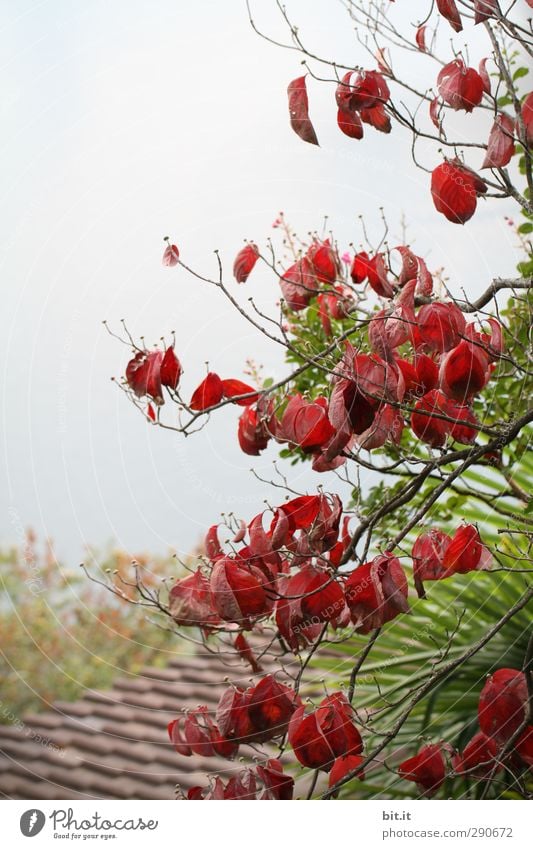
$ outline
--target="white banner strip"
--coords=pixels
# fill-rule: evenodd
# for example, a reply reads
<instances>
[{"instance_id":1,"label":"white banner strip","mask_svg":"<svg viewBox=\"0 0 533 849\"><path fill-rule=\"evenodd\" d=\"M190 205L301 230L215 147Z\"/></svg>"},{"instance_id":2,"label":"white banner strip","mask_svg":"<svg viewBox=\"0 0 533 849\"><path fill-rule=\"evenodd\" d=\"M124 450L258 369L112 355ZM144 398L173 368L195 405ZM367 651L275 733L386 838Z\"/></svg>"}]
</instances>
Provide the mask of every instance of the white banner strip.
<instances>
[{"instance_id":1,"label":"white banner strip","mask_svg":"<svg viewBox=\"0 0 533 849\"><path fill-rule=\"evenodd\" d=\"M248 844L255 849L275 849L293 842L299 846L328 847L335 844L372 849L376 847L436 847L464 847L484 849L491 846L525 849L533 845L531 824L532 812L531 803L522 801L417 801L409 802L351 801L326 803L317 801L303 803L279 802L255 802L91 801L6 801L1 802L2 846L41 849L63 845L68 841L85 845L129 847L215 847L219 849L231 849Z\"/></svg>"}]
</instances>

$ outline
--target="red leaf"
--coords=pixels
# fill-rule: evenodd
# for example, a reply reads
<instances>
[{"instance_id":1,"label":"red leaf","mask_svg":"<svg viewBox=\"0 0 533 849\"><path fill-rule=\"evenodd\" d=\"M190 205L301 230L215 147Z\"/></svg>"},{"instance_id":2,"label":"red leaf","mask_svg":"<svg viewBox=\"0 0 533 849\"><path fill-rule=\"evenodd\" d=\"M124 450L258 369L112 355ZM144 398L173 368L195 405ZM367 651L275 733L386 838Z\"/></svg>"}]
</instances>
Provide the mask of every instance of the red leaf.
<instances>
[{"instance_id":1,"label":"red leaf","mask_svg":"<svg viewBox=\"0 0 533 849\"><path fill-rule=\"evenodd\" d=\"M169 592L169 602L170 614L177 624L185 626L198 626L206 629L210 626L221 622L211 606L209 580L198 570L188 577L178 580Z\"/></svg>"},{"instance_id":2,"label":"red leaf","mask_svg":"<svg viewBox=\"0 0 533 849\"><path fill-rule=\"evenodd\" d=\"M441 362L440 369L440 385L442 390L449 398L463 403L482 390L490 377L488 356L480 347L471 344L465 340L461 340L458 345L448 352Z\"/></svg>"},{"instance_id":3,"label":"red leaf","mask_svg":"<svg viewBox=\"0 0 533 849\"><path fill-rule=\"evenodd\" d=\"M223 556L225 555L220 545L218 534L218 525L211 525L206 533L204 541L204 546L208 559L213 562Z\"/></svg>"},{"instance_id":4,"label":"red leaf","mask_svg":"<svg viewBox=\"0 0 533 849\"><path fill-rule=\"evenodd\" d=\"M306 255L312 266L314 272L318 280L326 284L334 284L340 271L338 257L336 251L332 248L328 238L324 241L314 240L308 249Z\"/></svg>"},{"instance_id":5,"label":"red leaf","mask_svg":"<svg viewBox=\"0 0 533 849\"><path fill-rule=\"evenodd\" d=\"M346 755L358 755L362 752L363 744L359 733L353 722L353 711L342 693L335 693L322 700L317 708L306 716L304 706L297 708L292 717L289 724L288 739L299 762L309 768L330 770L335 760Z\"/></svg>"},{"instance_id":6,"label":"red leaf","mask_svg":"<svg viewBox=\"0 0 533 849\"><path fill-rule=\"evenodd\" d=\"M161 351L139 351L127 365L126 370L126 378L127 382L138 398L148 394L156 403L163 404L161 377L161 366L163 355Z\"/></svg>"},{"instance_id":7,"label":"red leaf","mask_svg":"<svg viewBox=\"0 0 533 849\"><path fill-rule=\"evenodd\" d=\"M451 542L451 537L437 528L431 528L428 532L419 536L415 542L412 551L414 584L419 597L424 598L425 594L423 580L438 580L444 577L445 570L442 563L445 550Z\"/></svg>"},{"instance_id":8,"label":"red leaf","mask_svg":"<svg viewBox=\"0 0 533 849\"><path fill-rule=\"evenodd\" d=\"M482 166L483 169L488 168L496 168L503 167L509 163L515 152L514 137L513 133L514 129L514 122L506 113L501 113L496 117L489 136L487 150Z\"/></svg>"},{"instance_id":9,"label":"red leaf","mask_svg":"<svg viewBox=\"0 0 533 849\"><path fill-rule=\"evenodd\" d=\"M234 640L234 645L242 658L250 665L253 672L258 673L262 671L261 667L258 663L254 655L248 642L241 631Z\"/></svg>"},{"instance_id":10,"label":"red leaf","mask_svg":"<svg viewBox=\"0 0 533 849\"><path fill-rule=\"evenodd\" d=\"M299 496L280 506L280 511L284 513L288 518L291 526L291 530L298 530L312 525L317 517L320 507L320 500L319 496Z\"/></svg>"},{"instance_id":11,"label":"red leaf","mask_svg":"<svg viewBox=\"0 0 533 849\"><path fill-rule=\"evenodd\" d=\"M293 795L294 785L294 778L283 773L283 768L280 761L275 759L269 759L264 766L258 765L256 769L258 775L265 785L266 798L277 800L291 800Z\"/></svg>"},{"instance_id":12,"label":"red leaf","mask_svg":"<svg viewBox=\"0 0 533 849\"><path fill-rule=\"evenodd\" d=\"M528 694L525 676L523 672L510 668L501 668L488 678L480 695L478 709L478 717L481 731L501 744L506 742L520 726L524 720Z\"/></svg>"},{"instance_id":13,"label":"red leaf","mask_svg":"<svg viewBox=\"0 0 533 849\"><path fill-rule=\"evenodd\" d=\"M249 397L241 399L235 402L239 405L247 407L257 402L259 396L255 392L254 388L236 379L228 379L222 381L223 393L224 397L230 399L240 395L244 395L250 393L255 393Z\"/></svg>"},{"instance_id":14,"label":"red leaf","mask_svg":"<svg viewBox=\"0 0 533 849\"><path fill-rule=\"evenodd\" d=\"M477 732L467 744L461 754L457 754L452 760L453 767L456 774L460 775L468 772L474 778L483 778L492 772L498 752L498 745L492 738L487 736L482 732ZM497 765L499 769L503 765Z\"/></svg>"},{"instance_id":15,"label":"red leaf","mask_svg":"<svg viewBox=\"0 0 533 849\"><path fill-rule=\"evenodd\" d=\"M213 568L210 579L211 599L213 606L222 619L248 626L251 618L256 618L265 615L270 611L272 606L267 596L258 570L252 570L246 567L245 561L229 557L222 557L217 560Z\"/></svg>"},{"instance_id":16,"label":"red leaf","mask_svg":"<svg viewBox=\"0 0 533 849\"><path fill-rule=\"evenodd\" d=\"M172 389L177 387L182 371L181 365L174 352L174 347L170 346L165 352L161 364L160 376L162 385Z\"/></svg>"},{"instance_id":17,"label":"red leaf","mask_svg":"<svg viewBox=\"0 0 533 849\"><path fill-rule=\"evenodd\" d=\"M292 81L287 88L288 95L290 122L291 126L294 131L301 139L314 145L318 145L318 140L312 123L309 117L309 107L305 75Z\"/></svg>"},{"instance_id":18,"label":"red leaf","mask_svg":"<svg viewBox=\"0 0 533 849\"><path fill-rule=\"evenodd\" d=\"M194 392L189 405L192 410L201 411L209 408L217 404L222 400L223 394L223 385L219 376L215 373L210 372L197 388Z\"/></svg>"},{"instance_id":19,"label":"red leaf","mask_svg":"<svg viewBox=\"0 0 533 849\"><path fill-rule=\"evenodd\" d=\"M437 0L437 6L438 10L443 17L447 19L452 27L456 32L460 32L463 28L460 15L456 5L455 0Z\"/></svg>"},{"instance_id":20,"label":"red leaf","mask_svg":"<svg viewBox=\"0 0 533 849\"><path fill-rule=\"evenodd\" d=\"M359 446L367 450L383 446L388 439L399 445L404 426L404 421L402 415L399 415L397 410L387 404L383 404L379 409L371 426L356 437L356 441Z\"/></svg>"},{"instance_id":21,"label":"red leaf","mask_svg":"<svg viewBox=\"0 0 533 849\"><path fill-rule=\"evenodd\" d=\"M443 577L448 577L457 573L465 574L476 569L482 561L483 547L477 528L471 524L465 524L458 529L444 552L442 564L445 570Z\"/></svg>"},{"instance_id":22,"label":"red leaf","mask_svg":"<svg viewBox=\"0 0 533 849\"><path fill-rule=\"evenodd\" d=\"M428 795L434 794L444 782L446 771L444 758L441 745L430 744L421 748L416 756L408 759L399 765L398 770L400 777L414 782Z\"/></svg>"},{"instance_id":23,"label":"red leaf","mask_svg":"<svg viewBox=\"0 0 533 849\"><path fill-rule=\"evenodd\" d=\"M247 279L257 261L259 254L258 247L253 243L248 244L240 250L235 259L233 267L233 274L238 283L244 283Z\"/></svg>"},{"instance_id":24,"label":"red leaf","mask_svg":"<svg viewBox=\"0 0 533 849\"><path fill-rule=\"evenodd\" d=\"M289 401L282 418L276 436L279 441L287 441L291 447L298 446L310 453L320 449L335 434L335 429L328 420L327 403L324 398L319 398L312 402L305 401L299 393Z\"/></svg>"},{"instance_id":25,"label":"red leaf","mask_svg":"<svg viewBox=\"0 0 533 849\"><path fill-rule=\"evenodd\" d=\"M443 67L438 76L437 81L439 92L442 98L452 109L470 112L481 102L485 88L484 81L478 72L472 68L467 68L461 58L457 58Z\"/></svg>"},{"instance_id":26,"label":"red leaf","mask_svg":"<svg viewBox=\"0 0 533 849\"><path fill-rule=\"evenodd\" d=\"M248 713L254 727L257 731L262 732L263 739L282 735L286 732L289 721L297 706L301 703L299 699L290 688L283 684L278 683L272 675L267 675L257 683L250 694L248 705Z\"/></svg>"},{"instance_id":27,"label":"red leaf","mask_svg":"<svg viewBox=\"0 0 533 849\"><path fill-rule=\"evenodd\" d=\"M360 116L357 111L345 111L339 108L337 115L337 122L339 129L347 136L359 140L363 138L364 132Z\"/></svg>"},{"instance_id":28,"label":"red leaf","mask_svg":"<svg viewBox=\"0 0 533 849\"><path fill-rule=\"evenodd\" d=\"M402 612L409 612L409 606L407 601L408 589L407 579L398 559L388 552L383 555L379 555L369 562L357 567L350 575L345 585L346 601L351 613L352 620L358 633L366 633L392 620Z\"/></svg>"},{"instance_id":29,"label":"red leaf","mask_svg":"<svg viewBox=\"0 0 533 849\"><path fill-rule=\"evenodd\" d=\"M416 403L414 411L411 416L411 426L414 433L424 442L428 444L432 447L439 447L443 445L449 432L449 422L432 414L441 414L442 410L439 404L441 393L435 390L431 390Z\"/></svg>"},{"instance_id":30,"label":"red leaf","mask_svg":"<svg viewBox=\"0 0 533 849\"><path fill-rule=\"evenodd\" d=\"M329 775L329 787L333 786L343 779L347 774L352 772L358 768L364 759L361 755L346 755L336 759ZM364 780L364 771L359 771L355 777L360 780Z\"/></svg>"},{"instance_id":31,"label":"red leaf","mask_svg":"<svg viewBox=\"0 0 533 849\"><path fill-rule=\"evenodd\" d=\"M242 451L247 454L253 456L258 456L266 447L275 427L275 418L273 414L273 407L272 402L265 402L260 400L255 408L251 407L247 407L239 418L238 427L238 440Z\"/></svg>"},{"instance_id":32,"label":"red leaf","mask_svg":"<svg viewBox=\"0 0 533 849\"><path fill-rule=\"evenodd\" d=\"M177 265L179 260L179 251L176 245L168 243L165 249L162 259L162 264L167 267L171 267Z\"/></svg>"},{"instance_id":33,"label":"red leaf","mask_svg":"<svg viewBox=\"0 0 533 849\"><path fill-rule=\"evenodd\" d=\"M148 403L147 412L148 417L151 421L155 421L156 419L156 415L153 407L151 403Z\"/></svg>"},{"instance_id":34,"label":"red leaf","mask_svg":"<svg viewBox=\"0 0 533 849\"><path fill-rule=\"evenodd\" d=\"M381 297L391 298L394 293L392 286L388 279L387 274L388 270L386 266L383 253L378 253L373 258L368 261L367 270L368 282L374 291Z\"/></svg>"},{"instance_id":35,"label":"red leaf","mask_svg":"<svg viewBox=\"0 0 533 849\"><path fill-rule=\"evenodd\" d=\"M390 118L385 109L383 103L379 103L370 108L365 108L361 109L360 114L362 122L369 124L379 131L387 134L391 132L391 123Z\"/></svg>"},{"instance_id":36,"label":"red leaf","mask_svg":"<svg viewBox=\"0 0 533 849\"><path fill-rule=\"evenodd\" d=\"M435 127L441 132L442 128L442 122L440 117L441 107L441 102L437 96L430 102L429 112L431 120Z\"/></svg>"},{"instance_id":37,"label":"red leaf","mask_svg":"<svg viewBox=\"0 0 533 849\"><path fill-rule=\"evenodd\" d=\"M311 620L309 624L317 622L327 622L337 619L345 606L344 594L339 584L330 573L321 570L311 565L302 568L300 575L305 572L305 585L303 589L301 603L301 611L304 619Z\"/></svg>"},{"instance_id":38,"label":"red leaf","mask_svg":"<svg viewBox=\"0 0 533 849\"><path fill-rule=\"evenodd\" d=\"M418 27L415 38L417 46L422 52L426 52L427 49L425 39L425 35L427 27L425 25Z\"/></svg>"},{"instance_id":39,"label":"red leaf","mask_svg":"<svg viewBox=\"0 0 533 849\"><path fill-rule=\"evenodd\" d=\"M368 253L364 252L357 253L354 257L350 272L351 278L354 284L358 284L364 282L368 275L370 259Z\"/></svg>"},{"instance_id":40,"label":"red leaf","mask_svg":"<svg viewBox=\"0 0 533 849\"><path fill-rule=\"evenodd\" d=\"M294 311L298 311L306 308L310 301L317 291L318 281L311 262L305 255L299 260L287 269L279 281L283 296L285 299L289 308Z\"/></svg>"},{"instance_id":41,"label":"red leaf","mask_svg":"<svg viewBox=\"0 0 533 849\"><path fill-rule=\"evenodd\" d=\"M479 74L483 82L484 93L491 94L491 84L489 75L486 69L487 58L485 58L480 61L479 66Z\"/></svg>"},{"instance_id":42,"label":"red leaf","mask_svg":"<svg viewBox=\"0 0 533 849\"><path fill-rule=\"evenodd\" d=\"M526 141L529 147L533 147L533 92L530 92L525 98L522 104L521 111L522 119L524 124L526 136Z\"/></svg>"},{"instance_id":43,"label":"red leaf","mask_svg":"<svg viewBox=\"0 0 533 849\"><path fill-rule=\"evenodd\" d=\"M494 13L499 11L497 0L474 0L474 11L475 15L474 19L474 23L477 24L481 23L489 19Z\"/></svg>"},{"instance_id":44,"label":"red leaf","mask_svg":"<svg viewBox=\"0 0 533 849\"><path fill-rule=\"evenodd\" d=\"M381 74L375 71L363 71L354 76L351 86L351 95L349 99L349 109L356 110L371 108L380 103L386 102L390 96L390 91L386 81Z\"/></svg>"},{"instance_id":45,"label":"red leaf","mask_svg":"<svg viewBox=\"0 0 533 849\"><path fill-rule=\"evenodd\" d=\"M336 88L335 97L339 111L348 112L353 112L350 102L352 93L350 82L354 72L348 71L343 76Z\"/></svg>"},{"instance_id":46,"label":"red leaf","mask_svg":"<svg viewBox=\"0 0 533 849\"><path fill-rule=\"evenodd\" d=\"M431 180L431 192L435 208L453 223L463 224L471 218L475 211L477 203L477 195L486 191L486 186L476 174L456 160L452 162L446 161L433 170Z\"/></svg>"}]
</instances>

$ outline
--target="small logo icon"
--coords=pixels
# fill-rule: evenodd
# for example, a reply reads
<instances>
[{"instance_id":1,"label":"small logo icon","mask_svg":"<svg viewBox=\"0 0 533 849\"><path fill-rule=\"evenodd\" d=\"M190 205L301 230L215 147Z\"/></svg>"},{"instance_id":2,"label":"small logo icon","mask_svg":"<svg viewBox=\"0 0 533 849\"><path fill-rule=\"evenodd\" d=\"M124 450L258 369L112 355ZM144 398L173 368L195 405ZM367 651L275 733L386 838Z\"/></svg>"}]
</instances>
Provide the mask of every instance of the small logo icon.
<instances>
[{"instance_id":1,"label":"small logo icon","mask_svg":"<svg viewBox=\"0 0 533 849\"><path fill-rule=\"evenodd\" d=\"M30 809L23 813L20 819L20 829L23 835L27 837L33 837L40 833L45 824L46 818L44 813L37 809Z\"/></svg>"}]
</instances>

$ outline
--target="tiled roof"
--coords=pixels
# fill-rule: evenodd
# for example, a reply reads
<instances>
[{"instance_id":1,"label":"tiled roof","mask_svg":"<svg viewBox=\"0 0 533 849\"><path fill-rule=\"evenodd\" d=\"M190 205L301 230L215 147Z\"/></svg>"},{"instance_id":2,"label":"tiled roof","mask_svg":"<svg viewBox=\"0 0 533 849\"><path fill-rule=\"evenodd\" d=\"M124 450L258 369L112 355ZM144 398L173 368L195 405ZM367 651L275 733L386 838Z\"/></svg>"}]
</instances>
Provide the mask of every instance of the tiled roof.
<instances>
[{"instance_id":1,"label":"tiled roof","mask_svg":"<svg viewBox=\"0 0 533 849\"><path fill-rule=\"evenodd\" d=\"M71 703L58 701L46 712L25 716L20 724L0 725L0 797L15 799L174 799L177 783L184 788L206 783L206 773L227 773L242 766L223 759L179 756L170 745L166 729L167 723L178 715L181 708L206 704L210 709L215 707L225 678L230 674L235 682L247 686L252 674L242 663L236 670L234 655L228 670L226 657L204 653L201 657L185 656L172 660L165 669L146 667L136 674L121 677L108 692L87 691L81 700Z\"/></svg>"}]
</instances>

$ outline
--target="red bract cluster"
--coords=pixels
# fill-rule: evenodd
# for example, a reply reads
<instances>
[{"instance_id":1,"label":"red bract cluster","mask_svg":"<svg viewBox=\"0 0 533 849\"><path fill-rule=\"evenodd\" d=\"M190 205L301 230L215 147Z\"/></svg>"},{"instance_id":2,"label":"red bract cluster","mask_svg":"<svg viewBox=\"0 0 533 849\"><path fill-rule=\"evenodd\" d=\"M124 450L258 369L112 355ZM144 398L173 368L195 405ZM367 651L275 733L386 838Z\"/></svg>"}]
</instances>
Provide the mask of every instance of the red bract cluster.
<instances>
[{"instance_id":1,"label":"red bract cluster","mask_svg":"<svg viewBox=\"0 0 533 849\"><path fill-rule=\"evenodd\" d=\"M307 402L298 394L291 398L279 423L276 427L276 437L279 442L288 442L291 447L299 447L307 453L312 453L320 450L324 444L328 442L335 433L335 429L328 419L328 401L324 398L320 397L311 402Z\"/></svg>"},{"instance_id":2,"label":"red bract cluster","mask_svg":"<svg viewBox=\"0 0 533 849\"><path fill-rule=\"evenodd\" d=\"M277 759L268 759L261 765L256 766L255 769L243 769L225 783L217 776L209 787L194 786L187 791L186 798L192 800L291 800L293 796L294 784L294 779L283 772L282 763Z\"/></svg>"},{"instance_id":3,"label":"red bract cluster","mask_svg":"<svg viewBox=\"0 0 533 849\"><path fill-rule=\"evenodd\" d=\"M336 88L336 100L338 109L337 122L340 130L346 135L352 138L360 139L364 136L363 123L369 124L381 132L389 133L391 129L390 119L385 109L385 104L391 95L385 79L381 73L374 71L349 71L343 77Z\"/></svg>"},{"instance_id":4,"label":"red bract cluster","mask_svg":"<svg viewBox=\"0 0 533 849\"><path fill-rule=\"evenodd\" d=\"M222 380L217 373L209 372L207 376L195 390L189 403L190 410L203 411L215 406L221 402L223 398L229 399L242 406L248 406L257 402L258 396L253 387L236 379Z\"/></svg>"},{"instance_id":5,"label":"red bract cluster","mask_svg":"<svg viewBox=\"0 0 533 849\"><path fill-rule=\"evenodd\" d=\"M181 364L174 351L174 345L164 350L138 350L126 366L125 376L126 384L138 398L146 397L160 406L164 404L163 388L173 391L177 389L182 372ZM191 410L200 412L214 407L224 399L230 400L238 405L247 407L258 403L259 395L253 387L237 379L222 380L215 372L209 372L193 393L189 405ZM150 403L148 409L151 419L156 418Z\"/></svg>"},{"instance_id":6,"label":"red bract cluster","mask_svg":"<svg viewBox=\"0 0 533 849\"><path fill-rule=\"evenodd\" d=\"M475 570L485 570L491 565L492 559L490 551L482 542L477 528L470 524L464 524L456 531L453 537L437 529L431 529L418 537L412 549L413 571L415 586L420 597L425 597L423 582L427 581L444 579L458 573L462 574Z\"/></svg>"},{"instance_id":7,"label":"red bract cluster","mask_svg":"<svg viewBox=\"0 0 533 849\"><path fill-rule=\"evenodd\" d=\"M363 124L371 125L380 132L389 133L391 129L391 121L384 106L391 96L384 75L376 70L348 71L337 85L336 93L337 113L337 123L340 130L351 138L360 139L364 136ZM309 105L305 75L292 81L287 88L288 97L290 124L295 133L303 140L312 144L319 145L315 130L309 116ZM389 74L391 72L380 61L379 68Z\"/></svg>"},{"instance_id":8,"label":"red bract cluster","mask_svg":"<svg viewBox=\"0 0 533 849\"><path fill-rule=\"evenodd\" d=\"M383 446L386 442L399 443L406 422L399 406L404 402L415 402L409 423L416 436L434 448L443 446L448 438L464 444L474 443L478 430L478 423L471 409L472 401L486 386L494 369L494 362L503 352L502 328L495 319L488 319L489 332L478 330L474 323L467 324L463 312L452 302L432 302L415 309L415 296L417 292L426 297L432 292L432 278L423 260L401 245L402 267L396 281L397 290L391 305L374 313L368 329L368 337L373 354L360 353L348 343L332 378L329 401L323 396L310 401L299 393L290 397L283 413L274 417L271 407L260 416L256 410L242 416L239 426L239 440L246 453L256 454L265 447L270 437L314 456L313 469L324 472L345 462L343 454L354 445L370 450ZM358 254L352 267L352 276L361 281L368 272L368 256ZM413 359L398 354L397 349L409 342L414 348ZM391 273L382 260L383 276Z\"/></svg>"},{"instance_id":9,"label":"red bract cluster","mask_svg":"<svg viewBox=\"0 0 533 849\"><path fill-rule=\"evenodd\" d=\"M386 77L394 80L394 75L382 49L378 49L376 56L379 70L348 70L337 83L335 94L337 109L337 124L342 133L351 138L359 140L363 138L365 123L384 133L391 133L391 114L402 122L390 100L390 92ZM493 101L489 73L486 68L487 58L480 60L479 70L467 66L461 55L457 55L451 61L443 65L436 79L438 94L430 101L429 116L440 137L445 139L443 120L447 109L470 113L482 104L485 94ZM432 173L431 192L435 208L451 222L462 224L469 220L476 210L477 198L487 192L487 183L459 159L455 158L436 167ZM523 145L533 146L533 92L522 101L521 120L515 121L503 112L497 112L488 138L486 154L481 168L500 169L508 165L515 152L515 138L519 138ZM289 85L289 104L292 129L305 141L318 144L308 113L308 101L305 77L300 77ZM311 271L306 260L299 260L287 273L285 298L292 309L303 309L308 302L302 293L313 289ZM351 277L357 282L360 270L366 266L371 284L382 297L393 296L379 270L381 254L371 260L365 252L356 255ZM462 18L455 0L437 0L437 10L458 33L462 30ZM477 25L500 13L497 0L474 0L474 20ZM418 50L427 52L425 24L417 28L415 39Z\"/></svg>"},{"instance_id":10,"label":"red bract cluster","mask_svg":"<svg viewBox=\"0 0 533 849\"><path fill-rule=\"evenodd\" d=\"M288 736L289 741L299 762L305 767L327 771L331 770L338 759L350 756L359 756L363 749L363 742L354 722L354 711L344 695L338 692L324 698L312 712L306 714L303 705L296 709L289 723Z\"/></svg>"},{"instance_id":11,"label":"red bract cluster","mask_svg":"<svg viewBox=\"0 0 533 849\"><path fill-rule=\"evenodd\" d=\"M352 569L342 568L350 556L349 516L342 517L342 504L336 494L295 497L273 509L271 521L266 527L264 514L257 514L247 526L241 522L233 533L230 554L224 551L216 524L208 530L205 541L206 563L192 574L176 582L170 593L170 613L179 624L200 627L206 633L224 627L232 636L236 650L257 675L262 670L244 633L269 618L275 623L279 638L295 653L316 641L327 626L336 629L351 626L364 635L409 611L407 577L398 558L389 550ZM247 689L230 685L221 696L213 717L205 706L187 712L169 724L169 736L177 752L184 757L193 754L234 758L242 744L261 744L287 736L296 757L304 767L330 772L329 787L351 775L362 779L363 745L351 704L340 691L326 696L312 710L306 710L296 690L267 673ZM445 743L427 745L414 757L400 764L399 775L416 783L425 795L435 794L447 775L470 773L483 778L496 763L512 735L517 736L509 756L527 765L532 759L533 729L524 725L527 690L522 673L512 670L499 670L486 684L479 701L480 732L457 754ZM433 528L417 539L412 554L416 589L423 596L423 580L434 580L487 567L491 558L474 525L464 524L451 536ZM206 790L195 788L189 798L252 798L257 798L257 777L263 785L263 798L289 798L293 786L277 764L242 773L226 785L220 783Z\"/></svg>"},{"instance_id":12,"label":"red bract cluster","mask_svg":"<svg viewBox=\"0 0 533 849\"><path fill-rule=\"evenodd\" d=\"M346 601L353 621L359 633L367 633L393 619L400 613L409 613L410 609L407 601L408 589L407 579L398 559L388 552L383 555L379 555L372 561L356 568L350 575L346 583Z\"/></svg>"},{"instance_id":13,"label":"red bract cluster","mask_svg":"<svg viewBox=\"0 0 533 849\"><path fill-rule=\"evenodd\" d=\"M205 548L209 563L209 572L200 568L192 575L177 581L170 593L170 612L177 622L184 625L195 625L208 631L222 622L234 623L249 629L260 619L273 615L285 623L279 627L290 643L296 620L318 617L315 621L324 622L335 618L344 607L344 596L331 569L337 566L344 552L345 541L338 541L342 505L337 495L301 496L276 508L268 531L263 528L263 514L258 515L234 536L232 553L226 555L219 544L216 525L210 528L206 536ZM336 614L331 614L328 607L333 604ZM291 577L291 564L298 569ZM315 557L319 557L319 565L312 564ZM241 549L235 550L237 543L243 543Z\"/></svg>"},{"instance_id":14,"label":"red bract cluster","mask_svg":"<svg viewBox=\"0 0 533 849\"><path fill-rule=\"evenodd\" d=\"M317 302L319 315L324 332L327 337L333 337L333 332L331 319L340 320L348 317L353 306L353 297L351 292L346 288L342 286L334 286L333 291L320 293L317 297Z\"/></svg>"},{"instance_id":15,"label":"red bract cluster","mask_svg":"<svg viewBox=\"0 0 533 849\"><path fill-rule=\"evenodd\" d=\"M211 527L206 535L205 548L209 564L198 568L193 574L177 581L170 592L169 611L178 624L199 627L206 633L227 623L251 631L260 620L273 618L284 641L294 652L313 641L326 623L336 628L346 627L351 621L362 634L389 621L402 612L407 612L407 580L398 559L388 552L357 568L349 575L338 571L350 543L347 516L341 529L342 503L336 494L296 497L275 509L269 528L265 530L261 513L234 535L231 553L226 554L220 544L216 526ZM255 660L248 643L240 636L239 652L254 667Z\"/></svg>"},{"instance_id":16,"label":"red bract cluster","mask_svg":"<svg viewBox=\"0 0 533 849\"><path fill-rule=\"evenodd\" d=\"M502 328L495 319L488 319L488 332L467 321L455 303L432 301L433 279L422 257L415 255L405 244L394 248L401 262L396 272L383 252L371 257L363 251L347 259L352 280L358 286L365 282L389 304L374 312L368 324L368 339L372 353L362 353L347 342L331 379L329 394L309 399L299 391L275 402L268 397L269 389L258 390L236 378L223 379L215 372L209 372L192 394L188 409L199 413L213 409L225 400L246 407L238 422L238 441L242 450L253 457L261 453L272 439L313 456L313 470L323 472L339 467L354 447L371 451L388 443L399 444L407 422L401 406L410 404L410 426L417 437L436 449L443 446L448 439L472 445L480 428L471 408L474 398L486 387L503 349ZM316 296L320 318L327 334L332 334L331 319L347 318L354 299L338 281L342 271L337 251L330 241L314 238L306 253L279 278L289 309L304 310ZM177 388L182 369L172 346L165 351L138 350L126 368L126 382L136 395L163 404L163 387L172 392ZM249 244L243 250L255 258L255 246ZM428 301L417 309L416 298ZM156 415L150 404L148 413L155 421ZM404 349L412 345L412 358Z\"/></svg>"},{"instance_id":17,"label":"red bract cluster","mask_svg":"<svg viewBox=\"0 0 533 849\"><path fill-rule=\"evenodd\" d=\"M274 406L272 402L266 399L260 399L256 405L247 407L239 419L238 426L238 440L241 450L248 455L257 456L264 450L275 431L275 425Z\"/></svg>"},{"instance_id":18,"label":"red bract cluster","mask_svg":"<svg viewBox=\"0 0 533 849\"><path fill-rule=\"evenodd\" d=\"M178 385L182 370L181 365L174 352L173 345L165 351L138 351L126 366L126 383L138 398L148 396L159 405L164 403L162 387L174 390Z\"/></svg>"},{"instance_id":19,"label":"red bract cluster","mask_svg":"<svg viewBox=\"0 0 533 849\"><path fill-rule=\"evenodd\" d=\"M480 780L488 779L507 764L517 767L533 767L533 725L526 724L528 693L524 672L514 669L504 668L498 670L487 679L479 697L478 714L480 729L464 747L462 751L457 752L447 743L430 744L422 747L416 755L400 764L398 770L400 777L415 782L424 795L433 795L442 785L447 777L466 776Z\"/></svg>"},{"instance_id":20,"label":"red bract cluster","mask_svg":"<svg viewBox=\"0 0 533 849\"><path fill-rule=\"evenodd\" d=\"M229 687L220 698L214 720L210 715L206 706L200 706L168 724L168 734L177 753L185 757L194 754L206 756L217 755L226 758L234 758L240 745L246 743L263 743L286 734L290 718L302 702L292 689L278 682L271 674L246 690L239 688Z\"/></svg>"},{"instance_id":21,"label":"red bract cluster","mask_svg":"<svg viewBox=\"0 0 533 849\"><path fill-rule=\"evenodd\" d=\"M340 272L340 262L336 251L327 239L323 241L314 240L305 254L284 272L280 279L280 284L283 296L289 308L295 312L306 308L313 297L317 295L320 284L330 285L334 284Z\"/></svg>"}]
</instances>

